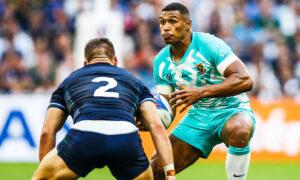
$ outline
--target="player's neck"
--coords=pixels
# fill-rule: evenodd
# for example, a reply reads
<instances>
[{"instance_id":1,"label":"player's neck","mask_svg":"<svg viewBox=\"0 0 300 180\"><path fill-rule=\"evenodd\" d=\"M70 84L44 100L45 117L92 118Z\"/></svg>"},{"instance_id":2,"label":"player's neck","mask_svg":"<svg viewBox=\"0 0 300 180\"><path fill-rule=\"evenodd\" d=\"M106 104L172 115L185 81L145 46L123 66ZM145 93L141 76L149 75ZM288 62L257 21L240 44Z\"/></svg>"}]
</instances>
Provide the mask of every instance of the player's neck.
<instances>
[{"instance_id":1,"label":"player's neck","mask_svg":"<svg viewBox=\"0 0 300 180\"><path fill-rule=\"evenodd\" d=\"M176 62L180 61L181 59L184 55L190 44L192 40L192 34L190 31L185 38L181 41L175 44L172 44L171 47L171 53L170 51L172 58L172 60Z\"/></svg>"},{"instance_id":2,"label":"player's neck","mask_svg":"<svg viewBox=\"0 0 300 180\"><path fill-rule=\"evenodd\" d=\"M95 58L91 60L88 64L104 63L110 64L113 65L112 61L110 59L106 58Z\"/></svg>"}]
</instances>

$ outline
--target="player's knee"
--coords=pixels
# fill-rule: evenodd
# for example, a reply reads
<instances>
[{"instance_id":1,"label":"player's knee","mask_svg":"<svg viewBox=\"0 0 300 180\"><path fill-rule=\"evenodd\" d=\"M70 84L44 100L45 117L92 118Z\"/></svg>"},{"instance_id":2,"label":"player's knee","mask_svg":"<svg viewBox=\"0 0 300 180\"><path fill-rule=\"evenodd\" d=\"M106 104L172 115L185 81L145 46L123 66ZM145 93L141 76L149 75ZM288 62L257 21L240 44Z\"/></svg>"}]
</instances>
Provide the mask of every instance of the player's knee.
<instances>
[{"instance_id":1,"label":"player's knee","mask_svg":"<svg viewBox=\"0 0 300 180\"><path fill-rule=\"evenodd\" d=\"M250 123L248 123L242 120L238 121L238 119L236 122L231 124L226 128L227 142L225 142L228 146L239 147L244 147L248 145L252 132L252 124Z\"/></svg>"},{"instance_id":2,"label":"player's knee","mask_svg":"<svg viewBox=\"0 0 300 180\"><path fill-rule=\"evenodd\" d=\"M244 147L248 145L251 136L252 130L252 129L248 127L242 126L237 126L233 128L229 134L229 140L228 144L229 146L238 147Z\"/></svg>"}]
</instances>

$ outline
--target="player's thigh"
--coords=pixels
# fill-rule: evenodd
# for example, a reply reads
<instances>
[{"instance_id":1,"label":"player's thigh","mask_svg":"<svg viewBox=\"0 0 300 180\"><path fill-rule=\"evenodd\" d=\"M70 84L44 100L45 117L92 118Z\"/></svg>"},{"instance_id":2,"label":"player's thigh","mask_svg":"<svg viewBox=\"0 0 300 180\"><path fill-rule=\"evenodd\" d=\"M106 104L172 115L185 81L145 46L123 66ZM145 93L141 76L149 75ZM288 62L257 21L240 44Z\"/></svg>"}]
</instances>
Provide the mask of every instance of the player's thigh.
<instances>
[{"instance_id":1,"label":"player's thigh","mask_svg":"<svg viewBox=\"0 0 300 180\"><path fill-rule=\"evenodd\" d=\"M252 134L254 130L255 121L250 114L246 111L240 111L231 116L226 122L223 127L221 133L221 137L224 142L227 146L234 144L237 146L242 146L246 145L249 141Z\"/></svg>"},{"instance_id":2,"label":"player's thigh","mask_svg":"<svg viewBox=\"0 0 300 180\"><path fill-rule=\"evenodd\" d=\"M152 180L153 178L152 169L150 165L147 169L135 178L133 179L138 180Z\"/></svg>"},{"instance_id":3,"label":"player's thigh","mask_svg":"<svg viewBox=\"0 0 300 180\"><path fill-rule=\"evenodd\" d=\"M173 155L176 172L179 172L191 165L196 161L197 161L202 154L202 152L198 149L183 141L176 137L171 134L169 138L172 145Z\"/></svg>"},{"instance_id":4,"label":"player's thigh","mask_svg":"<svg viewBox=\"0 0 300 180\"><path fill-rule=\"evenodd\" d=\"M137 131L133 133L124 135L110 137L110 141L116 143L112 143L109 147L110 151L106 153L106 159L109 160L107 165L111 172L113 176L117 179L133 179L137 178L142 179L143 177L152 178L151 168L149 171L149 162L145 153L142 146L140 137Z\"/></svg>"},{"instance_id":5,"label":"player's thigh","mask_svg":"<svg viewBox=\"0 0 300 180\"><path fill-rule=\"evenodd\" d=\"M171 134L169 137L172 147L174 161L175 167L176 172L179 172L183 170L194 163L196 161L202 156L202 152L198 149L183 141L176 137ZM158 164L158 158L156 153L152 158L151 165L155 176L156 173L161 174L163 173L163 169L161 164Z\"/></svg>"},{"instance_id":6,"label":"player's thigh","mask_svg":"<svg viewBox=\"0 0 300 180\"><path fill-rule=\"evenodd\" d=\"M54 148L45 156L39 165L32 179L36 180L41 179L76 179L79 177L71 170L70 170L62 159L62 158L57 155L57 151L56 148Z\"/></svg>"}]
</instances>

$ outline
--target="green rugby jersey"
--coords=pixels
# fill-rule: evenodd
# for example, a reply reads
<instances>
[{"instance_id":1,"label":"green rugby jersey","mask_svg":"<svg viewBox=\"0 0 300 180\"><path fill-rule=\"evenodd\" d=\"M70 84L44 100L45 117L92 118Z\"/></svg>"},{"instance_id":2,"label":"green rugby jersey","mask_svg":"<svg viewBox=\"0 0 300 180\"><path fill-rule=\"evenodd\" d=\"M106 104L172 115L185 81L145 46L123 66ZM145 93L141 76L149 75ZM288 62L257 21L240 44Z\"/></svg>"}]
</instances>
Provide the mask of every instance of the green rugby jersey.
<instances>
[{"instance_id":1,"label":"green rugby jersey","mask_svg":"<svg viewBox=\"0 0 300 180\"><path fill-rule=\"evenodd\" d=\"M223 82L225 78L223 74L226 68L233 62L238 59L229 46L222 40L208 33L192 32L192 40L182 59L178 63L172 60L170 52L170 45L168 45L157 54L154 60L154 69L153 73L158 93L165 94L169 94L177 89L176 84L183 84L192 87L199 87L216 84L219 84ZM203 109L212 108L221 109L231 107L239 107L250 108L249 104L249 100L246 94L244 93L235 96L216 98L206 98L200 99L197 103L193 104L194 107Z\"/></svg>"}]
</instances>

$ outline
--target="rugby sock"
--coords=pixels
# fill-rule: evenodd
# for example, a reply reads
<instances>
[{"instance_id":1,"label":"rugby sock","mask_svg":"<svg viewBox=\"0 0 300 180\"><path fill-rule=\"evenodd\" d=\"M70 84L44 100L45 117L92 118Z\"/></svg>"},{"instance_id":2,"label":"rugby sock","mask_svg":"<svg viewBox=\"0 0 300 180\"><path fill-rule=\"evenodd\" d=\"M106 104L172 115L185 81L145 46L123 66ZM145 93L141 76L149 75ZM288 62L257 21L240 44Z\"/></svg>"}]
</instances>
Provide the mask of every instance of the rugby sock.
<instances>
[{"instance_id":1,"label":"rugby sock","mask_svg":"<svg viewBox=\"0 0 300 180\"><path fill-rule=\"evenodd\" d=\"M228 180L246 180L247 173L250 162L250 147L249 145L243 148L238 148L230 146L229 147L229 148L226 159L226 169Z\"/></svg>"}]
</instances>

